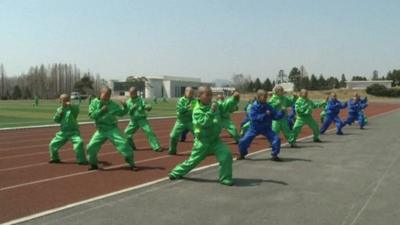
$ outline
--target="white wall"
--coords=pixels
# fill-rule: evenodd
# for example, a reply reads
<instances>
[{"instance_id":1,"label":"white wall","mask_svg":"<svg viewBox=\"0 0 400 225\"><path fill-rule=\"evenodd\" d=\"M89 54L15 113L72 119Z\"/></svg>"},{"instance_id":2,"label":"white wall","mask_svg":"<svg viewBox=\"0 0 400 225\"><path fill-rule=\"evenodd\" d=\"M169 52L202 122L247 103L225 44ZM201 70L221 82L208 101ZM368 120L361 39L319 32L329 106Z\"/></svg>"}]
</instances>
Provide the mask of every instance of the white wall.
<instances>
[{"instance_id":1,"label":"white wall","mask_svg":"<svg viewBox=\"0 0 400 225\"><path fill-rule=\"evenodd\" d=\"M383 85L388 88L391 88L391 81L357 81L346 82L346 87L349 89L365 89L369 86L373 84L378 84Z\"/></svg>"}]
</instances>

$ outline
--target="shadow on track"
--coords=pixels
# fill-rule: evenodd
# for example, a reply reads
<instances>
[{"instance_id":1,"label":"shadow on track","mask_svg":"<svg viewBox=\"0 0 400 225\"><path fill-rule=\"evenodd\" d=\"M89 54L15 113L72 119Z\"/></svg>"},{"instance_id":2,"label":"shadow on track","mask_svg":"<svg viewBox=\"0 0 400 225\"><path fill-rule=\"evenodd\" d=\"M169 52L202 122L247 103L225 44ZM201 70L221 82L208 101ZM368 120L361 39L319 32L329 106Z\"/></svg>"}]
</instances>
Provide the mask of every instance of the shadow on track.
<instances>
[{"instance_id":1,"label":"shadow on track","mask_svg":"<svg viewBox=\"0 0 400 225\"><path fill-rule=\"evenodd\" d=\"M258 186L262 183L270 183L282 185L289 185L289 184L283 181L273 180L268 180L249 178L234 178L234 185L232 186L241 187L247 187ZM193 177L185 177L182 179L189 181L205 183L218 183L218 180L214 179L193 178L191 178Z\"/></svg>"},{"instance_id":2,"label":"shadow on track","mask_svg":"<svg viewBox=\"0 0 400 225\"><path fill-rule=\"evenodd\" d=\"M110 168L100 168L99 171L104 172L109 172L119 170L129 170L130 172L131 168L127 166L120 166L122 167ZM163 167L158 167L142 166L137 166L138 170L138 171L135 172L146 170L165 170L165 168Z\"/></svg>"},{"instance_id":3,"label":"shadow on track","mask_svg":"<svg viewBox=\"0 0 400 225\"><path fill-rule=\"evenodd\" d=\"M291 162L298 161L307 162L311 162L313 161L309 159L297 158L290 158L284 157L286 158L281 157L282 162L276 162L279 163ZM271 159L269 158L248 158L245 160L252 161L271 161Z\"/></svg>"}]
</instances>

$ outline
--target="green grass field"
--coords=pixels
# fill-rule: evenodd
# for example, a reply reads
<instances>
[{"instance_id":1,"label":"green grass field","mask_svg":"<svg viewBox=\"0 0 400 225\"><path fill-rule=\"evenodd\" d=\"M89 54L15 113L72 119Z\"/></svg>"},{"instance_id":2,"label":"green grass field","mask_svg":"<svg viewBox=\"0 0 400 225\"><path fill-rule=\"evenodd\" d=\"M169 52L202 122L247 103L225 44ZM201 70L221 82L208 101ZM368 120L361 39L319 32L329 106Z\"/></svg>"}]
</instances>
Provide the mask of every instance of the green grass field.
<instances>
[{"instance_id":1,"label":"green grass field","mask_svg":"<svg viewBox=\"0 0 400 225\"><path fill-rule=\"evenodd\" d=\"M33 100L8 100L6 101L0 101L0 128L13 127L28 126L50 124L54 123L52 119L56 109L59 105L58 100L40 100L39 106L35 108ZM175 116L176 99L169 99L167 103L165 102L158 102L158 104L153 104L153 109L149 113L149 117L171 116ZM80 122L90 121L88 114L88 101L86 100L81 103L81 109L80 114L78 118ZM245 103L246 102L241 102L240 108L242 109Z\"/></svg>"}]
</instances>

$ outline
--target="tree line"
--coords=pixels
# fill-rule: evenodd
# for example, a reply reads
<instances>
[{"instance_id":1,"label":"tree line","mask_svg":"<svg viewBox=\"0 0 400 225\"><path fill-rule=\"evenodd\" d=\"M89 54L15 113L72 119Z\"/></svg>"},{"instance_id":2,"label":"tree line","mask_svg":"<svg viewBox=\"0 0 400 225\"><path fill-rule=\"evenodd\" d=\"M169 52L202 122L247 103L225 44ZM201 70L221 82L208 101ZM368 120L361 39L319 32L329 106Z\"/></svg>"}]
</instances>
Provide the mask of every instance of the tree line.
<instances>
[{"instance_id":1,"label":"tree line","mask_svg":"<svg viewBox=\"0 0 400 225\"><path fill-rule=\"evenodd\" d=\"M59 63L57 64L53 64L46 66L44 64L30 67L29 71L16 76L7 76L4 66L0 64L0 95L1 99L30 99L36 96L40 98L57 98L62 93L70 93L74 91L78 91L84 94L91 94L100 88L105 82L100 76L99 74L94 74L89 71L83 73L76 65Z\"/></svg>"},{"instance_id":2,"label":"tree line","mask_svg":"<svg viewBox=\"0 0 400 225\"><path fill-rule=\"evenodd\" d=\"M263 81L259 78L252 79L251 75L235 74L232 77L232 82L236 89L242 92L253 92L259 89L263 89L267 91L271 91L276 84L290 82L294 84L294 90L298 91L302 89L315 90L328 90L342 88L346 87L346 83L347 79L345 74L342 74L340 80L336 77L332 76L326 77L321 73L318 77L314 74L308 75L304 67L302 66L298 68L294 66L288 75L286 75L283 70L280 70L275 81L267 78ZM392 86L400 86L400 70L394 70L389 72L386 76L379 77L377 71L373 71L373 74L371 80L392 80ZM363 76L352 76L351 79L353 81L368 81L367 77Z\"/></svg>"}]
</instances>

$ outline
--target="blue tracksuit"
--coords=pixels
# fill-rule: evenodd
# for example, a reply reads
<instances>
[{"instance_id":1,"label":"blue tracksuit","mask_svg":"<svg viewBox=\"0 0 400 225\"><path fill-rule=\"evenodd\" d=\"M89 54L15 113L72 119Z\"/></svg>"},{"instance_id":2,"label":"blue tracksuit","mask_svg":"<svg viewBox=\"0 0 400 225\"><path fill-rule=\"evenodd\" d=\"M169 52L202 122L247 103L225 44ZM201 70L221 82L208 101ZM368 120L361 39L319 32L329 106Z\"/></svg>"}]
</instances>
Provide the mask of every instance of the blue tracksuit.
<instances>
[{"instance_id":1,"label":"blue tracksuit","mask_svg":"<svg viewBox=\"0 0 400 225\"><path fill-rule=\"evenodd\" d=\"M184 130L181 134L180 141L184 142L186 140L187 134L191 131L187 130Z\"/></svg>"},{"instance_id":2,"label":"blue tracksuit","mask_svg":"<svg viewBox=\"0 0 400 225\"><path fill-rule=\"evenodd\" d=\"M328 128L332 122L335 122L337 131L336 134L340 135L343 134L341 128L345 125L343 121L340 119L339 114L340 110L346 108L347 106L347 102L343 103L336 99L337 100L335 100L331 98L327 103L327 105L325 109L326 113L324 121L320 129L320 133L323 134Z\"/></svg>"},{"instance_id":3,"label":"blue tracksuit","mask_svg":"<svg viewBox=\"0 0 400 225\"><path fill-rule=\"evenodd\" d=\"M257 101L253 103L253 104L250 110L249 116L250 120L250 127L243 137L239 140L239 151L242 156L248 155L248 148L255 137L260 134L264 136L268 139L272 146L272 156L277 156L280 151L280 143L281 143L279 135L278 135L272 131L272 120L277 120L283 118L284 114L282 111L277 111L270 106L269 104L265 103L260 103ZM265 114L268 111L270 111L270 115Z\"/></svg>"},{"instance_id":4,"label":"blue tracksuit","mask_svg":"<svg viewBox=\"0 0 400 225\"><path fill-rule=\"evenodd\" d=\"M366 100L358 100L350 99L348 102L348 117L344 122L345 125L350 125L355 121L357 120L359 124L361 129L365 126L365 120L364 113L362 112L368 105Z\"/></svg>"}]
</instances>

